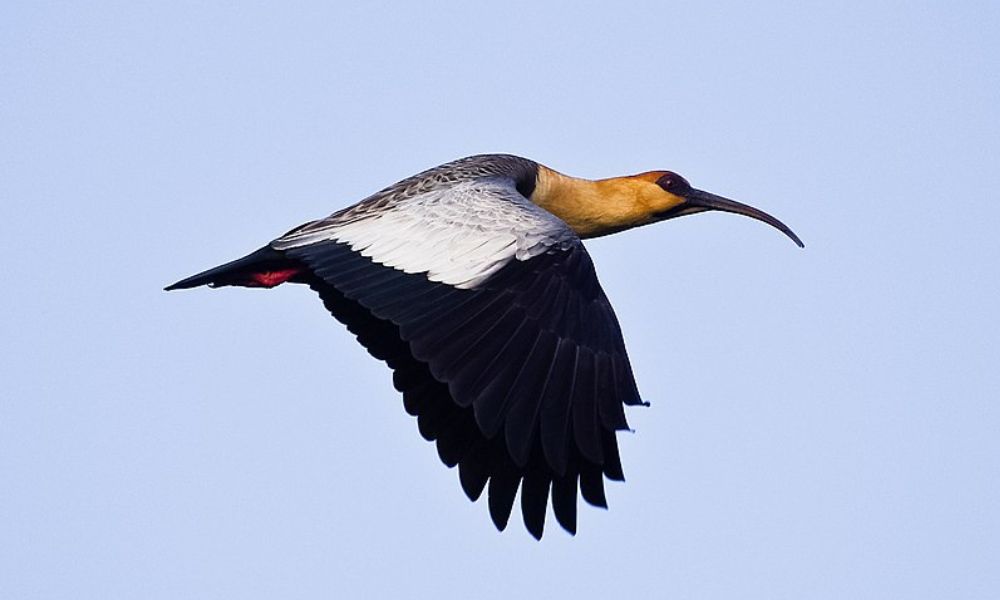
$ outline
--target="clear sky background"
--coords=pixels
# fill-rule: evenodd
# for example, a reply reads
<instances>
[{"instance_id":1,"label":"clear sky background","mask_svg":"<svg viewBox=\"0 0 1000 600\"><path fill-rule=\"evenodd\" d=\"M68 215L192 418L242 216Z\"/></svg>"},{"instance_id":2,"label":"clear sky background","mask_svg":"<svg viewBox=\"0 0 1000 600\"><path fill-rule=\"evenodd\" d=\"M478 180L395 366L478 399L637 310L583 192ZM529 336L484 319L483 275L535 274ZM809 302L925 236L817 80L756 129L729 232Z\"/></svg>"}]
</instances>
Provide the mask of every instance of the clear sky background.
<instances>
[{"instance_id":1,"label":"clear sky background","mask_svg":"<svg viewBox=\"0 0 1000 600\"><path fill-rule=\"evenodd\" d=\"M995 2L609 3L495 3L81 3L3 2L0 13L0 598L317 598L321 597L506 598L1000 598L1000 300L1000 4ZM517 509L507 533L495 532L483 503L471 504L406 413L384 366L370 359L306 288L162 293L164 284L251 251L294 225L333 212L400 178L453 158L481 152L515 152L574 175L600 177L657 169L676 169L695 185L763 208L790 224L806 243L805 251L763 224L731 215L698 215L587 243L622 323L641 391L653 406L628 413L635 432L620 435L627 484L609 484L610 511L581 507L579 536L569 537L550 519L541 544L524 532Z\"/></svg>"}]
</instances>

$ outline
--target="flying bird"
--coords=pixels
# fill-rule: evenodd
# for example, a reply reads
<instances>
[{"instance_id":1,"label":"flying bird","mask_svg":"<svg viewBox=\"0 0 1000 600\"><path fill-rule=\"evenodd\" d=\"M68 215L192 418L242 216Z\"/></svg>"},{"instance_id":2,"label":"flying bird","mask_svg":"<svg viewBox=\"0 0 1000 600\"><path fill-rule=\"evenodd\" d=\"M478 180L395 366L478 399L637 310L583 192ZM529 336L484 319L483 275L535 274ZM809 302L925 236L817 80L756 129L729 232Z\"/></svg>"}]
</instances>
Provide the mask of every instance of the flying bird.
<instances>
[{"instance_id":1,"label":"flying bird","mask_svg":"<svg viewBox=\"0 0 1000 600\"><path fill-rule=\"evenodd\" d=\"M408 414L415 416L422 437L435 442L440 459L450 468L457 466L461 487L474 502L486 491L490 516L498 530L506 528L519 487L523 522L532 536L541 539L550 496L555 519L571 534L577 533L577 493L590 505L607 508L603 479L624 480L615 432L628 429L624 406L642 404L615 313L597 279L592 261L581 241L685 215L716 210L753 217L780 230L802 248L801 240L779 220L753 207L693 188L678 174L665 170L600 180L573 178L530 160L512 155L477 155L441 165L401 181L327 217L301 225L246 256L172 284L166 290L211 286L273 287L287 282L307 285L318 293L328 311L348 328L371 355L387 363Z\"/></svg>"}]
</instances>

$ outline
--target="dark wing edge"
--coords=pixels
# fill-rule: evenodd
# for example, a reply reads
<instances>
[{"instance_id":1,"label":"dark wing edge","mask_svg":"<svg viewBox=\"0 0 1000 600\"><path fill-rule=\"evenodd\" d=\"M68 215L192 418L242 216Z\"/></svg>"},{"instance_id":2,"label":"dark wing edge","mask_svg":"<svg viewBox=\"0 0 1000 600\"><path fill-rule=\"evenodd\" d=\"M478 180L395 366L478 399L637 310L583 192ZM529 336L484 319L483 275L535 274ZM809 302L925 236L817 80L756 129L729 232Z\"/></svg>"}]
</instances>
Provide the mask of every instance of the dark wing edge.
<instances>
[{"instance_id":1,"label":"dark wing edge","mask_svg":"<svg viewBox=\"0 0 1000 600\"><path fill-rule=\"evenodd\" d=\"M526 261L513 260L475 290L460 289L378 264L342 243L331 241L285 250L288 257L303 262L312 274L303 279L320 295L327 309L355 335L361 344L393 370L394 387L402 393L407 413L416 416L421 436L436 443L440 458L449 467L458 466L461 486L473 502L487 489L490 515L500 531L506 527L519 486L523 519L531 535L541 539L550 494L556 520L573 535L577 527L577 491L592 505L607 508L603 479L624 480L615 431L628 428L622 405L641 404L616 317L597 280L591 260L579 240L565 249L554 248Z\"/></svg>"}]
</instances>

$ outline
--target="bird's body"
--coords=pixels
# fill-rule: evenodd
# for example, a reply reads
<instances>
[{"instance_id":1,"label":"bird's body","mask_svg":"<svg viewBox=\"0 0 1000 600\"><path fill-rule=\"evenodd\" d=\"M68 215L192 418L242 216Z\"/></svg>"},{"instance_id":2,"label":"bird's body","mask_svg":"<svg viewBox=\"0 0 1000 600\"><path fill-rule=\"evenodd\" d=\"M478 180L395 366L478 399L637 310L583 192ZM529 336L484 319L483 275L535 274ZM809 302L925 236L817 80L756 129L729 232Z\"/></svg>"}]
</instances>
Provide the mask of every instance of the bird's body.
<instances>
[{"instance_id":1,"label":"bird's body","mask_svg":"<svg viewBox=\"0 0 1000 600\"><path fill-rule=\"evenodd\" d=\"M286 282L307 284L318 293L329 311L352 331L371 354L389 364L408 413L417 416L421 435L435 441L443 463L458 467L463 490L475 501L487 487L491 517L499 529L505 528L519 486L523 519L531 534L541 538L550 491L555 515L562 527L575 534L577 492L591 505L606 506L603 479L623 480L615 432L627 428L623 405L641 404L615 313L600 286L582 240L681 215L713 209L747 214L779 227L801 244L785 226L758 210L692 189L680 176L663 171L599 181L570 178L529 160L507 155L481 155L455 161L410 177L328 217L302 225L246 257L176 283L166 289L232 285L267 288Z\"/></svg>"}]
</instances>

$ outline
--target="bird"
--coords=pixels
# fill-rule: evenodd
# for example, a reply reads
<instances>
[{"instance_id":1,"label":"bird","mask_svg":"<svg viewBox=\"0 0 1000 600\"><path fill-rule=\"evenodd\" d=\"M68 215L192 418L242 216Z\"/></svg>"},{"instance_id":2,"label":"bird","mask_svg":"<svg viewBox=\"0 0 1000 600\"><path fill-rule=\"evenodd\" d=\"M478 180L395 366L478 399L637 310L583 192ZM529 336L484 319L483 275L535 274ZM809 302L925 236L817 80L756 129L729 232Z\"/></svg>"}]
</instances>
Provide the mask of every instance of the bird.
<instances>
[{"instance_id":1,"label":"bird","mask_svg":"<svg viewBox=\"0 0 1000 600\"><path fill-rule=\"evenodd\" d=\"M509 154L483 154L459 159L413 175L329 216L298 226L248 255L171 284L164 290L232 286L271 288L286 283L306 285L317 293L328 311L350 331L371 355L387 364L406 411L416 418L421 437L434 442L441 462L457 471L462 490L474 503L486 492L489 515L498 531L506 529L519 488L522 519L531 537L542 539L549 500L556 520L571 536L577 533L578 495L591 506L608 508L603 480L624 481L616 433L629 429L624 406L648 405L639 394L617 317L601 286L583 240L706 211L722 211L754 218L777 228L802 248L804 243L783 222L756 208L694 188L676 172L662 170L598 180L571 177L534 161Z\"/></svg>"}]
</instances>

